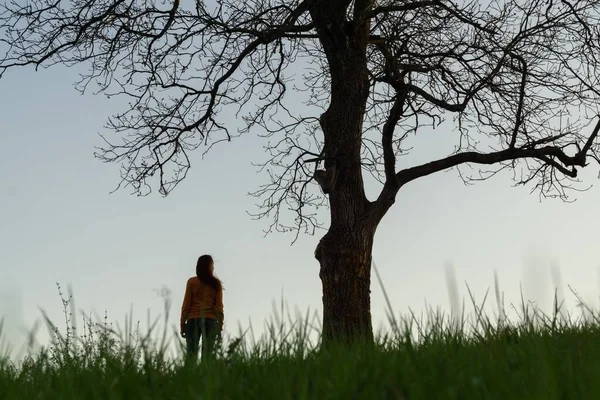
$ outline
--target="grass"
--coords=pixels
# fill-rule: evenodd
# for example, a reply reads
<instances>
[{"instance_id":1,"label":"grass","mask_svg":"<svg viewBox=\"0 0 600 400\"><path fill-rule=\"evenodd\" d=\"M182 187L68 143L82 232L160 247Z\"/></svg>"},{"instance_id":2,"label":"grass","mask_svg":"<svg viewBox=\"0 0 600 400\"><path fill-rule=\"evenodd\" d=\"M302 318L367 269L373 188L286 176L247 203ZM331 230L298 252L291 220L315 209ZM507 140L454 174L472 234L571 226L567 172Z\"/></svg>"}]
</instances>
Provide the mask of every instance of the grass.
<instances>
[{"instance_id":1,"label":"grass","mask_svg":"<svg viewBox=\"0 0 600 400\"><path fill-rule=\"evenodd\" d=\"M600 320L592 310L587 309L583 317L564 316L557 301L551 316L524 302L516 311L517 321L508 320L503 307L495 318L488 318L482 312L485 299L480 306L472 299L473 312L456 320L432 311L423 319L410 315L405 318L390 318L391 331L378 334L375 346L321 349L310 338L315 329L307 319L272 322L268 335L252 343L244 336L225 342L214 363L185 364L180 357L174 357L167 351L178 341L165 330L160 341L152 341L130 322L124 331L114 329L107 321L96 323L87 318L81 333L74 327L71 297L61 294L65 315L65 329L61 332L50 320L45 321L55 337L51 346L31 354L18 363L5 358L0 361L0 399L333 399L600 399Z\"/></svg>"}]
</instances>

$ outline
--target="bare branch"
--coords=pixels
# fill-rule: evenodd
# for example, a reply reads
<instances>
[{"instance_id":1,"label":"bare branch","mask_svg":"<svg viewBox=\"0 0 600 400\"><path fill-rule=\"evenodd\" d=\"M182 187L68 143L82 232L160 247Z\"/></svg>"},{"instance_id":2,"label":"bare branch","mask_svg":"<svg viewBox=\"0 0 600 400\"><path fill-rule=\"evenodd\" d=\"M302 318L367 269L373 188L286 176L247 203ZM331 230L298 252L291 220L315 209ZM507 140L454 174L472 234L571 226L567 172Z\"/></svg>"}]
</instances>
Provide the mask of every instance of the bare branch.
<instances>
[{"instance_id":1,"label":"bare branch","mask_svg":"<svg viewBox=\"0 0 600 400\"><path fill-rule=\"evenodd\" d=\"M253 194L262 200L254 216L274 218L270 230L301 230L311 233L320 226L316 210L339 198L356 199L356 210L364 210L363 175L372 177L384 186L373 206L378 220L392 204L400 186L412 180L448 168L466 166L458 173L467 183L491 177L504 170L512 170L517 184L530 184L545 196L577 189L573 179L588 160L600 160L597 125L590 137L581 133L600 112L600 31L599 0L559 1L528 0L454 1L444 0L333 0L261 0L188 3L172 0L161 6L151 0L80 0L65 2L49 0L14 0L0 6L0 77L17 67L83 66L83 72L76 84L78 90L128 98L129 108L109 119L107 126L117 136L106 134L96 156L103 161L121 164L121 187L131 187L136 195L147 195L156 186L163 196L171 192L186 176L194 149L203 153L242 134L256 134L265 140L265 160L258 164L269 180ZM397 167L403 155L428 146L412 146L411 138L427 129L441 129L458 135L453 155L415 167ZM330 171L335 164L338 186L324 197L313 179L322 161ZM332 115L331 108L351 110ZM328 128L319 122L330 121Z\"/></svg>"},{"instance_id":2,"label":"bare branch","mask_svg":"<svg viewBox=\"0 0 600 400\"><path fill-rule=\"evenodd\" d=\"M592 143L596 140L600 125L600 120L589 137L584 148L571 157L565 154L562 149L554 146L546 146L538 148L511 148L487 154L475 152L463 152L418 166L409 168L402 170L397 173L397 178L402 185L418 178L432 174L461 164L470 163L491 165L513 160L528 158L537 159L556 168L561 172L566 175L573 178L577 177L577 171L576 167L585 167L586 152L589 148L588 144Z\"/></svg>"}]
</instances>

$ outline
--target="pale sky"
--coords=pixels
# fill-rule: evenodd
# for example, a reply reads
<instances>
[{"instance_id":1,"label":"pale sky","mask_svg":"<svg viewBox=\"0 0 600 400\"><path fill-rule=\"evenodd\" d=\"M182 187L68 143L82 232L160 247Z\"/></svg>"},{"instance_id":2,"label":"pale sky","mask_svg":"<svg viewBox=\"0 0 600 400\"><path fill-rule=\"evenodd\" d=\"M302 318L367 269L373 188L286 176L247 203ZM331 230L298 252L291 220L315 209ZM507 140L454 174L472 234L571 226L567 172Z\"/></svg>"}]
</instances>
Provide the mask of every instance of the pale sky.
<instances>
[{"instance_id":1,"label":"pale sky","mask_svg":"<svg viewBox=\"0 0 600 400\"><path fill-rule=\"evenodd\" d=\"M247 215L257 200L247 195L267 179L250 165L263 160L263 141L252 134L214 148L203 161L198 156L187 179L166 199L155 194L145 198L130 196L126 189L109 195L118 182L118 166L99 162L92 156L107 117L121 109L122 100L77 93L70 84L77 78L74 70L58 67L34 73L32 69L9 71L0 82L0 313L6 318L5 337L18 346L44 310L62 328L62 309L55 283L73 286L77 309L108 314L110 320L122 323L133 306L134 316L145 326L148 309L154 317L163 312L162 300L154 290L164 286L172 290L171 324L176 325L187 277L193 276L196 258L205 252L214 255L217 275L225 282L226 333L236 333L238 322L247 327L249 319L260 334L267 319L273 315L272 303L284 299L290 307L321 313L321 287L313 252L320 236L303 236L291 247L291 235L278 234L262 237L269 221L254 221ZM598 297L597 206L600 202L600 186L579 195L574 205L555 200L539 201L537 194L529 194L530 187L512 188L509 173L467 188L453 170L411 182L399 192L396 203L379 227L373 254L396 313L421 312L427 304L450 309L443 265L449 260L455 267L461 296L466 296L465 280L480 301L492 284L495 269L508 302L518 302L520 282L527 298L549 308L554 288L549 267L552 262L560 266L564 285L569 284L596 306ZM454 143L451 127L424 132L413 140L415 155L398 160L401 168L448 154ZM384 296L373 274L372 285L372 313L375 327L387 322ZM598 167L592 164L582 176L586 183L598 185ZM569 307L575 305L572 296L567 295ZM43 342L45 329L38 335Z\"/></svg>"}]
</instances>

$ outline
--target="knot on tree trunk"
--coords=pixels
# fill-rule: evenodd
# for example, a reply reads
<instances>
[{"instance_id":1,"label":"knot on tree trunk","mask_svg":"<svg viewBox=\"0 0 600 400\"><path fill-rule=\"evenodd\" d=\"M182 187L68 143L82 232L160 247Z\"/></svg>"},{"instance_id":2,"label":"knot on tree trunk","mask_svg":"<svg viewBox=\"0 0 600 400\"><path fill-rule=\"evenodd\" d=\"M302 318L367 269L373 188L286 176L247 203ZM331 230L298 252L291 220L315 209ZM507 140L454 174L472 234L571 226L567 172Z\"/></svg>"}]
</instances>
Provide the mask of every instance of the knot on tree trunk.
<instances>
[{"instance_id":1,"label":"knot on tree trunk","mask_svg":"<svg viewBox=\"0 0 600 400\"><path fill-rule=\"evenodd\" d=\"M314 175L314 178L317 182L321 188L324 194L328 194L335 188L335 184L337 180L337 170L334 165L326 170L317 170Z\"/></svg>"}]
</instances>

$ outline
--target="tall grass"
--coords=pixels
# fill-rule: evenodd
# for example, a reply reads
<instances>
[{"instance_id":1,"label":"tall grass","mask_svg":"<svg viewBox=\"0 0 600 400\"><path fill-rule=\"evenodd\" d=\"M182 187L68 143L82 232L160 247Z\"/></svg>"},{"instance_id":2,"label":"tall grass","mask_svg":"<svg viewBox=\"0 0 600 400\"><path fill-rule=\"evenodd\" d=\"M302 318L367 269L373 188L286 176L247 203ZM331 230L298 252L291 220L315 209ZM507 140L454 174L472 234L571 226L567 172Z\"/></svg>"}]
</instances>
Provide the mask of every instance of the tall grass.
<instances>
[{"instance_id":1,"label":"tall grass","mask_svg":"<svg viewBox=\"0 0 600 400\"><path fill-rule=\"evenodd\" d=\"M557 298L549 315L522 299L520 307L511 307L518 318L509 319L496 283L497 315L489 317L482 312L488 296L478 303L471 294L469 310L463 305L460 313L454 312L450 315L431 309L423 317L410 313L403 317L395 317L388 300L389 330L377 332L375 346L333 347L321 348L314 338L321 328L309 315L293 318L282 304L268 325L267 333L256 340L251 329L224 341L214 362L185 363L182 356L181 341L175 331L162 330L156 340L155 325L143 334L128 318L124 328L109 323L107 317L95 322L87 315L80 330L77 326L71 294L65 295L59 286L64 313L63 330L45 317L45 323L52 333L52 344L28 355L18 362L2 357L0 361L0 399L351 399L600 399L600 316L580 302L586 313L578 317L563 312ZM165 304L165 322L169 306Z\"/></svg>"}]
</instances>

